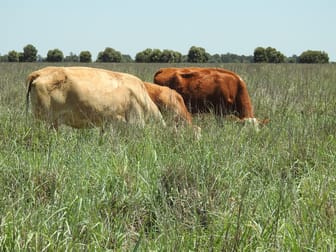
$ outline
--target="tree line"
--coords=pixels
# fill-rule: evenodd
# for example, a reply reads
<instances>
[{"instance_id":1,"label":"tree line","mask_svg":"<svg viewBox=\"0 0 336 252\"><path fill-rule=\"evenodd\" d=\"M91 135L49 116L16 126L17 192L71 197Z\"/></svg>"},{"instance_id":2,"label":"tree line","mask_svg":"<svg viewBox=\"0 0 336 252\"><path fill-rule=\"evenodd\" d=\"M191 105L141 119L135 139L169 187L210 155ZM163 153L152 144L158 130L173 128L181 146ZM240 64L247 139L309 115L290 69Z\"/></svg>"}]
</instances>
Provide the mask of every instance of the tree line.
<instances>
[{"instance_id":1,"label":"tree line","mask_svg":"<svg viewBox=\"0 0 336 252\"><path fill-rule=\"evenodd\" d=\"M256 47L252 55L248 56L229 53L223 54L218 54L210 55L203 47L192 46L189 50L187 55L183 55L179 52L172 50L164 49L164 50L148 48L142 51L137 53L134 60L130 55L125 55L118 51L110 47L106 47L103 51L99 52L97 56L96 62L120 62L125 63L129 62L148 63L178 63L182 62L199 63L329 63L329 57L327 53L323 51L309 50L302 52L299 56L295 55L287 57L282 53L274 48L270 47ZM79 55L71 53L67 56L64 56L63 52L59 49L55 49L49 50L46 57L37 54L38 50L33 45L29 44L23 48L23 52L19 52L12 50L0 57L0 62L84 62L88 63L93 62L91 51L81 51Z\"/></svg>"}]
</instances>

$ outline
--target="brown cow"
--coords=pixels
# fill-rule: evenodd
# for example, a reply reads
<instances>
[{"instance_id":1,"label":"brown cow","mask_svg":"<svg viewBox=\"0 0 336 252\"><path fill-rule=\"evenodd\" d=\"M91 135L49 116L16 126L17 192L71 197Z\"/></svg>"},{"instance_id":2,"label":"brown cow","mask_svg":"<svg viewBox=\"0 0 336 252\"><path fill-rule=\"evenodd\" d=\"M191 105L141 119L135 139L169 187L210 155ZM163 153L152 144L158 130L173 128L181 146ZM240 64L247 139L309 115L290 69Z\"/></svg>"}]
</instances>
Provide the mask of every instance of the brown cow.
<instances>
[{"instance_id":1,"label":"brown cow","mask_svg":"<svg viewBox=\"0 0 336 252\"><path fill-rule=\"evenodd\" d=\"M187 109L185 105L184 101L181 95L179 94L174 90L167 87L161 86L153 83L145 82L144 83L147 91L152 100L158 107L161 111L164 110L168 110L172 111L175 115L176 117L175 118L177 122L181 119L185 120L190 126L192 123L192 119L191 115Z\"/></svg>"},{"instance_id":2,"label":"brown cow","mask_svg":"<svg viewBox=\"0 0 336 252\"><path fill-rule=\"evenodd\" d=\"M181 119L186 122L190 126L192 126L194 130L197 138L199 138L201 129L197 126L192 125L192 117L187 109L183 99L181 95L174 90L170 88L154 84L155 83L144 82L146 88L149 95L154 103L158 106L161 111L168 110L174 113L175 117L175 122L178 123Z\"/></svg>"},{"instance_id":3,"label":"brown cow","mask_svg":"<svg viewBox=\"0 0 336 252\"><path fill-rule=\"evenodd\" d=\"M154 76L154 82L160 85L169 87L181 94L189 109L192 113L213 111L216 115L224 115L233 114L239 117L240 121L247 121L256 125L258 122L254 116L252 104L248 92L246 84L240 76L226 69L214 68L206 68L193 67L189 68L161 68Z\"/></svg>"},{"instance_id":4,"label":"brown cow","mask_svg":"<svg viewBox=\"0 0 336 252\"><path fill-rule=\"evenodd\" d=\"M27 110L29 102L29 95L31 96L32 110L36 118L49 122L56 130L59 124L64 124L76 128L81 128L97 126L102 126L108 121L118 121L127 122L143 126L148 118L153 118L165 125L160 112L149 96L143 82L135 76L123 73L114 72L102 69L83 67L46 67L30 74L27 79Z\"/></svg>"}]
</instances>

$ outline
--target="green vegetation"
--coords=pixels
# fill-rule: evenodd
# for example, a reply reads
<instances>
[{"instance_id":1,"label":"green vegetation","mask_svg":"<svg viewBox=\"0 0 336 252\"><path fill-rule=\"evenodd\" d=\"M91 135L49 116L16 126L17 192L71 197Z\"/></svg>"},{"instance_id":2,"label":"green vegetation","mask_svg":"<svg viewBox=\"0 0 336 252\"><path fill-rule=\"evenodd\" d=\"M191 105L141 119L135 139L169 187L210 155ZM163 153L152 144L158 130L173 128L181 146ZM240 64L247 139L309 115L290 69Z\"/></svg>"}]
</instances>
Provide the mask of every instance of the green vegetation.
<instances>
[{"instance_id":1,"label":"green vegetation","mask_svg":"<svg viewBox=\"0 0 336 252\"><path fill-rule=\"evenodd\" d=\"M254 52L254 62L257 63L284 63L285 61L285 57L282 53L278 51L274 48L270 47L265 48L261 47L257 47Z\"/></svg>"},{"instance_id":2,"label":"green vegetation","mask_svg":"<svg viewBox=\"0 0 336 252\"><path fill-rule=\"evenodd\" d=\"M1 63L0 71L0 251L95 251L151 251L335 251L336 157L336 119L335 115L336 101L336 65L240 64L213 65L236 71L247 83L257 116L261 118L269 117L271 122L258 133L251 129L228 120L223 120L210 115L194 116L195 123L202 127L202 138L197 142L189 129L174 130L156 125L149 125L142 129L122 125L101 135L99 129L76 130L63 126L58 133L47 130L45 123L36 123L30 114L25 116L25 78L30 72L47 65L35 63ZM84 64L92 66L132 73L147 81L151 81L156 70L168 64Z\"/></svg>"},{"instance_id":3,"label":"green vegetation","mask_svg":"<svg viewBox=\"0 0 336 252\"><path fill-rule=\"evenodd\" d=\"M303 52L299 57L299 63L316 63L321 64L328 63L329 61L329 57L327 53L322 51L306 50L308 51Z\"/></svg>"},{"instance_id":4,"label":"green vegetation","mask_svg":"<svg viewBox=\"0 0 336 252\"><path fill-rule=\"evenodd\" d=\"M79 58L80 56L80 62L88 63L92 62L92 56L90 52L88 51L83 51L81 52Z\"/></svg>"},{"instance_id":5,"label":"green vegetation","mask_svg":"<svg viewBox=\"0 0 336 252\"><path fill-rule=\"evenodd\" d=\"M97 62L121 62L122 58L122 54L114 49L109 47L108 47L103 51L98 53Z\"/></svg>"},{"instance_id":6,"label":"green vegetation","mask_svg":"<svg viewBox=\"0 0 336 252\"><path fill-rule=\"evenodd\" d=\"M29 44L23 48L23 60L21 61L28 62L35 62L37 59L37 50L33 45Z\"/></svg>"},{"instance_id":7,"label":"green vegetation","mask_svg":"<svg viewBox=\"0 0 336 252\"><path fill-rule=\"evenodd\" d=\"M182 61L182 54L178 52L172 50L168 50L166 49L162 51L158 49L152 49L148 48L136 54L135 59L136 62L143 63L157 62L164 63L178 63Z\"/></svg>"},{"instance_id":8,"label":"green vegetation","mask_svg":"<svg viewBox=\"0 0 336 252\"><path fill-rule=\"evenodd\" d=\"M186 56L174 50L164 49L164 50L148 48L137 53L134 60L130 55L124 54L110 47L106 47L104 51L99 52L96 61L97 62L130 63L134 62L141 63L218 63L216 64L225 63L307 63L314 64L329 63L329 57L327 53L323 51L318 51L308 50L302 53L300 56L294 55L287 57L279 51L271 47L264 48L260 47L255 48L253 55L239 55L231 53L221 54L216 53L212 55L207 52L203 47L191 46ZM0 55L0 62L78 62L88 63L92 62L92 54L88 51L81 51L79 56L71 52L70 55L64 57L62 51L58 49L49 50L46 59L40 55L37 55L37 50L33 45L29 44L23 48L24 52L17 52L13 50L4 55Z\"/></svg>"},{"instance_id":9,"label":"green vegetation","mask_svg":"<svg viewBox=\"0 0 336 252\"><path fill-rule=\"evenodd\" d=\"M11 52L10 50L7 56L8 63L9 62L19 62L19 53L15 52L17 51L12 50Z\"/></svg>"},{"instance_id":10,"label":"green vegetation","mask_svg":"<svg viewBox=\"0 0 336 252\"><path fill-rule=\"evenodd\" d=\"M59 49L52 49L54 50L49 50L47 54L47 57L46 61L51 62L62 62L64 58L63 52Z\"/></svg>"},{"instance_id":11,"label":"green vegetation","mask_svg":"<svg viewBox=\"0 0 336 252\"><path fill-rule=\"evenodd\" d=\"M192 46L189 51L188 54L188 62L197 63L205 63L209 60L210 56L206 51L204 48L200 47Z\"/></svg>"}]
</instances>

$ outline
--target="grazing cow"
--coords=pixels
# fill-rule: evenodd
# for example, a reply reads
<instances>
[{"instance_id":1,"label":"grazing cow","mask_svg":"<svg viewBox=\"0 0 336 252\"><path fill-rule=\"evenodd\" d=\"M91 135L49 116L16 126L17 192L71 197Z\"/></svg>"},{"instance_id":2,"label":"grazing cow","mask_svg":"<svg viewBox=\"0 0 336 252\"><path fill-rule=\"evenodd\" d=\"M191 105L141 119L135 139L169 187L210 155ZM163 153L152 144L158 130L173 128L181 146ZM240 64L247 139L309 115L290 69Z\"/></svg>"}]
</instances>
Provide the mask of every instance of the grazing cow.
<instances>
[{"instance_id":1,"label":"grazing cow","mask_svg":"<svg viewBox=\"0 0 336 252\"><path fill-rule=\"evenodd\" d=\"M161 111L168 110L174 113L174 118L176 123L182 120L186 122L188 125L193 127L196 138L200 139L201 133L201 128L195 125L192 125L192 117L187 109L183 99L181 95L174 90L167 87L162 86L154 84L155 83L144 82L146 88L149 95L154 103L158 106Z\"/></svg>"},{"instance_id":2,"label":"grazing cow","mask_svg":"<svg viewBox=\"0 0 336 252\"><path fill-rule=\"evenodd\" d=\"M257 125L258 121L254 116L252 105L248 92L246 84L238 75L228 70L217 68L204 68L193 67L189 68L161 68L154 76L154 83L164 86L167 86L177 91L183 98L189 109L192 113L213 111L216 115L222 115L233 114L239 117L240 121L246 121Z\"/></svg>"},{"instance_id":3,"label":"grazing cow","mask_svg":"<svg viewBox=\"0 0 336 252\"><path fill-rule=\"evenodd\" d=\"M152 101L147 92L143 82L135 76L129 74L114 72L102 69L83 67L46 67L30 74L27 79L27 109L28 111L29 97L31 97L32 109L34 116L39 119L49 122L53 128L57 129L60 124L64 124L76 128L84 128L98 126L103 127L106 121L118 121L127 122L143 126L149 118L153 118L161 122L165 125L158 107Z\"/></svg>"},{"instance_id":4,"label":"grazing cow","mask_svg":"<svg viewBox=\"0 0 336 252\"><path fill-rule=\"evenodd\" d=\"M192 124L192 119L191 115L187 109L185 105L184 101L181 95L176 92L176 91L167 87L162 86L154 84L155 83L144 82L147 91L152 100L158 107L161 111L166 110L168 110L172 111L175 115L175 119L177 123L181 119L185 121L190 125Z\"/></svg>"}]
</instances>

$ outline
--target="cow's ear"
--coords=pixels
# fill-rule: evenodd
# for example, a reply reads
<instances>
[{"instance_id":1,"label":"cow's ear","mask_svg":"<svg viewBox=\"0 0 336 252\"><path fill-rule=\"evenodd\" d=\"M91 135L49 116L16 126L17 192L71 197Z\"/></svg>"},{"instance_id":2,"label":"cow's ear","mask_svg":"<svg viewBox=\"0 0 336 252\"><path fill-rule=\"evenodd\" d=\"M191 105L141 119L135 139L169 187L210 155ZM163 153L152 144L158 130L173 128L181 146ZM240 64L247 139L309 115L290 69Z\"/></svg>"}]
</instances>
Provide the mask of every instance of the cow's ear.
<instances>
[{"instance_id":1,"label":"cow's ear","mask_svg":"<svg viewBox=\"0 0 336 252\"><path fill-rule=\"evenodd\" d=\"M189 78L193 78L195 75L196 74L192 72L190 73L182 73L179 75L183 78L187 78L185 79Z\"/></svg>"},{"instance_id":2,"label":"cow's ear","mask_svg":"<svg viewBox=\"0 0 336 252\"><path fill-rule=\"evenodd\" d=\"M160 69L155 73L154 77L162 73L163 71L164 70Z\"/></svg>"}]
</instances>

